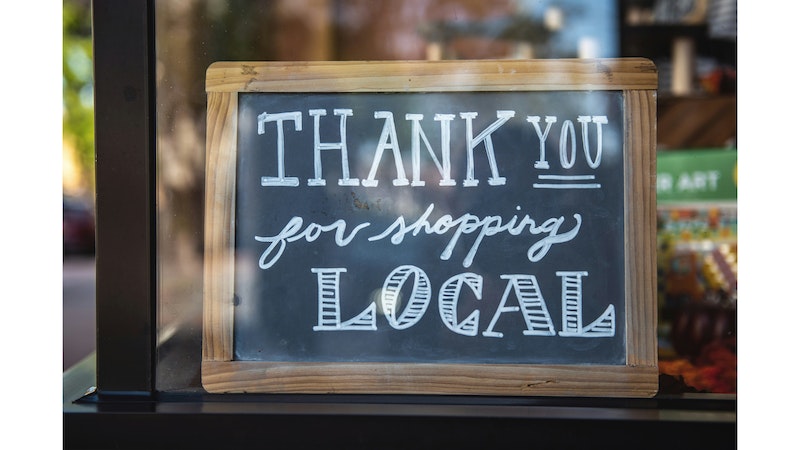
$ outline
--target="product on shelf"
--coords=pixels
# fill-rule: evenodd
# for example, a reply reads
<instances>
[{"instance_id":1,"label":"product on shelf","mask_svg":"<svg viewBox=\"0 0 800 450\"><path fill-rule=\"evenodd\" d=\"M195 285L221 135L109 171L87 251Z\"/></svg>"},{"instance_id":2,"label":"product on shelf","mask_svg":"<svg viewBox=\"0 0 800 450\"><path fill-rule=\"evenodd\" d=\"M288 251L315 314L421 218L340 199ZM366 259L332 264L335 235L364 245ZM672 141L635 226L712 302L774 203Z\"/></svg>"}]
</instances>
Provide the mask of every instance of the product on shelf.
<instances>
[{"instance_id":1,"label":"product on shelf","mask_svg":"<svg viewBox=\"0 0 800 450\"><path fill-rule=\"evenodd\" d=\"M659 328L659 369L662 376L672 377L692 391L718 393L736 393L736 317L737 283L736 207L707 204L659 207L658 215Z\"/></svg>"}]
</instances>

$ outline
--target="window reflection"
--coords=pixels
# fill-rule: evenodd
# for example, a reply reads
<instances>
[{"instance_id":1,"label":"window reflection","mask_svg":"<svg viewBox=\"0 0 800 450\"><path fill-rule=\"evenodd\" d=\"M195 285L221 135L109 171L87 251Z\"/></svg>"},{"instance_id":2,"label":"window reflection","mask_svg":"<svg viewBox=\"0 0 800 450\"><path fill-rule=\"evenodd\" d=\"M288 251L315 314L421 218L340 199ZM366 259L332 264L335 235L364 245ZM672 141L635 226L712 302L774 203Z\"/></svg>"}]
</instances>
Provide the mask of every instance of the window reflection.
<instances>
[{"instance_id":1,"label":"window reflection","mask_svg":"<svg viewBox=\"0 0 800 450\"><path fill-rule=\"evenodd\" d=\"M620 17L644 17L643 11L652 11L656 1L578 0L288 0L263 1L241 0L171 0L156 2L157 109L159 290L158 301L159 341L157 380L158 390L200 390L200 366L202 338L203 221L206 119L205 69L215 61L245 60L266 61L476 59L501 58L550 58L647 56L640 44L651 38L647 31L634 33L632 40L622 43Z\"/></svg>"}]
</instances>

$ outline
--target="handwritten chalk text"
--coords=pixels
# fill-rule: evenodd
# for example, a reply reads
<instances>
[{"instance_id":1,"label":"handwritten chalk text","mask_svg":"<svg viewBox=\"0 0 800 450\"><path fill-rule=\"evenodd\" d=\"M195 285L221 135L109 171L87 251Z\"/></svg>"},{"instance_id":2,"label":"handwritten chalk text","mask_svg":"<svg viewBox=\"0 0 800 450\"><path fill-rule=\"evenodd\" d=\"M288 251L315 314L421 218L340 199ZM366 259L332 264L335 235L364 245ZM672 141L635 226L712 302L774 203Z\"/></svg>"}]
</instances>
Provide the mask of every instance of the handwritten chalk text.
<instances>
[{"instance_id":1,"label":"handwritten chalk text","mask_svg":"<svg viewBox=\"0 0 800 450\"><path fill-rule=\"evenodd\" d=\"M307 186L327 186L327 181L323 176L322 151L339 151L342 177L338 181L338 186L353 186L376 187L379 183L377 176L380 165L387 151L393 156L395 171L392 185L418 187L425 186L425 181L421 179L423 145L440 175L439 186L455 186L456 182L452 177L451 125L457 115L440 113L434 115L433 120L440 125L440 152L438 156L423 130L423 114L407 113L404 120L411 122L411 157L412 177L410 181L405 171L405 163L399 144L394 114L389 111L373 111L373 118L383 122L367 177L362 179L351 176L347 132L347 118L354 115L352 108L333 109L333 115L338 117L338 141L323 142L320 135L321 120L328 115L327 109L310 109L307 114L313 118L313 178L307 178ZM476 134L474 123L478 116L478 112L459 112L458 117L464 121L466 162L465 174L462 187L475 187L480 184L475 175L476 148L483 147L490 172L487 182L490 186L506 185L507 179L500 174L492 135L517 115L515 111L497 110L495 120ZM290 122L297 133L303 130L303 113L298 111L275 113L263 112L257 116L257 134L263 135L268 133L267 123L275 123L274 131L276 144L277 176L261 176L261 186L299 187L299 177L286 175L285 163L286 143L284 122ZM601 164L603 152L603 125L608 124L607 115L578 115L576 119L581 131L581 142L587 170L597 169ZM578 152L575 123L569 118L562 122L558 143L558 158L562 169L572 169L576 164ZM549 115L544 116L545 129L541 127L542 116L529 114L525 121L532 125L538 138L538 152L533 168L543 170L550 169L545 142L557 117ZM534 183L533 188L565 189L580 188L600 188L598 183ZM593 128L595 145L591 145Z\"/></svg>"},{"instance_id":2,"label":"handwritten chalk text","mask_svg":"<svg viewBox=\"0 0 800 450\"><path fill-rule=\"evenodd\" d=\"M423 213L414 221L408 224L403 216L399 216L394 222L382 231L367 238L367 242L375 242L387 239L394 245L400 245L407 236L430 235L443 235L452 232L449 242L441 252L440 260L449 260L454 249L461 239L474 234L474 239L467 254L461 263L466 269L472 265L474 258L485 238L504 233L514 237L522 235L543 236L528 246L527 255L528 261L537 262L544 258L554 244L569 242L578 235L582 222L582 217L579 213L572 214L575 224L565 232L562 228L566 220L564 216L549 218L538 224L528 213L521 217L516 214L506 220L497 215L480 217L467 213L455 218L449 214L444 214L435 220L431 218L435 206L432 202ZM351 243L359 232L371 226L370 222L359 223L350 229L348 234L348 224L341 218L327 225L322 225L312 222L304 226L304 219L294 215L278 234L263 236L254 236L256 241L269 244L259 257L259 268L268 270L279 260L289 243L304 239L308 242L314 242L324 233L333 233L336 246L345 247Z\"/></svg>"},{"instance_id":3,"label":"handwritten chalk text","mask_svg":"<svg viewBox=\"0 0 800 450\"><path fill-rule=\"evenodd\" d=\"M556 336L555 326L536 276L527 274L504 274L499 277L508 282L491 320L481 336L493 338L502 338L504 333L495 329L501 316L508 313L520 313L525 323L524 336ZM425 271L413 265L403 265L392 270L386 278L380 293L381 310L390 326L398 330L411 328L422 319L428 308L432 295L431 283ZM610 304L593 322L583 325L583 278L590 274L586 271L557 271L555 275L561 278L561 293L562 327L559 336L591 338L615 336L616 321L614 305ZM340 282L342 274L347 272L347 268L311 268L312 273L317 274L318 294L318 323L313 327L313 331L364 331L377 330L376 303L372 302L362 311L350 319L342 321L341 314ZM457 304L461 296L462 286L467 285L476 300L482 300L483 276L468 272L455 275L443 283L438 293L438 305L441 322L450 330L463 336L477 336L481 311L474 309L462 320L457 317ZM407 304L401 309L399 299L401 290L406 283L412 283L410 298ZM512 297L516 298L516 304L511 304Z\"/></svg>"}]
</instances>

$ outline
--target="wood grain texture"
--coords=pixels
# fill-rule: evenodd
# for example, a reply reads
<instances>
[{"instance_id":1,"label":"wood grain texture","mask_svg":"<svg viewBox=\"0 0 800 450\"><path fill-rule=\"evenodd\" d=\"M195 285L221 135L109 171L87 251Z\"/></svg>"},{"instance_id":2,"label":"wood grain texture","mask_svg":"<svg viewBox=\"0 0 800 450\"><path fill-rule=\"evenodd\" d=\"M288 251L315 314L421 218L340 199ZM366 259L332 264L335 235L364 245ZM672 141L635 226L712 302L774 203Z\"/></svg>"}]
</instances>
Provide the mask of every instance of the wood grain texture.
<instances>
[{"instance_id":1,"label":"wood grain texture","mask_svg":"<svg viewBox=\"0 0 800 450\"><path fill-rule=\"evenodd\" d=\"M639 58L620 58L615 59L511 60L447 61L382 61L360 62L220 62L212 64L207 71L206 88L207 92L390 92L459 91L541 91L657 89L657 74L655 65L650 60Z\"/></svg>"},{"instance_id":2,"label":"wood grain texture","mask_svg":"<svg viewBox=\"0 0 800 450\"><path fill-rule=\"evenodd\" d=\"M648 90L634 90L624 92L625 138L625 212L625 227L626 231L625 254L626 297L628 346L628 365L657 367L657 351L656 336L657 316L656 299L657 287L656 254L656 194L655 190L656 164L656 92Z\"/></svg>"},{"instance_id":3,"label":"wood grain texture","mask_svg":"<svg viewBox=\"0 0 800 450\"><path fill-rule=\"evenodd\" d=\"M315 393L365 393L633 397L652 397L658 389L656 329L656 258L655 169L657 72L649 60L634 58L607 60L490 61L269 63L265 62L214 63L207 71L208 117L206 174L205 265L202 384L208 392ZM625 138L625 268L627 365L620 366L588 365L394 364L381 363L287 363L234 361L233 323L234 237L238 92L340 92L561 91L565 90L621 90L624 94Z\"/></svg>"},{"instance_id":4,"label":"wood grain texture","mask_svg":"<svg viewBox=\"0 0 800 450\"><path fill-rule=\"evenodd\" d=\"M225 363L204 361L202 370L205 389L213 393L305 393L320 394L343 393L499 395L524 396L648 397L653 395L653 379L657 377L657 370L652 367L600 366L588 365L557 366L513 365L340 363L301 363L243 362L236 361Z\"/></svg>"},{"instance_id":5,"label":"wood grain texture","mask_svg":"<svg viewBox=\"0 0 800 450\"><path fill-rule=\"evenodd\" d=\"M214 361L227 361L232 359L233 348L234 239L236 154L238 95L229 93L208 93L205 211L205 231L203 329L203 359Z\"/></svg>"},{"instance_id":6,"label":"wood grain texture","mask_svg":"<svg viewBox=\"0 0 800 450\"><path fill-rule=\"evenodd\" d=\"M735 141L737 134L737 110L736 97L732 95L728 96L693 97L676 97L660 98L658 104L658 126L660 131L658 141L659 150L698 148L725 148Z\"/></svg>"}]
</instances>

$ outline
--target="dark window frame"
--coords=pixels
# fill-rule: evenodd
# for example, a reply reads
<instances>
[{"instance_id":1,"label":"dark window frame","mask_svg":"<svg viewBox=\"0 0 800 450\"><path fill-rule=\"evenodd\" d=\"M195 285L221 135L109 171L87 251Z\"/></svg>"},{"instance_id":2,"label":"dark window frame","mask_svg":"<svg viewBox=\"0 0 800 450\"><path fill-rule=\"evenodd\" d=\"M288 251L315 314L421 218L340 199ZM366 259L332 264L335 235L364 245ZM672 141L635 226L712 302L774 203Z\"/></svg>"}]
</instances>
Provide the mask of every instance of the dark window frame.
<instances>
[{"instance_id":1,"label":"dark window frame","mask_svg":"<svg viewBox=\"0 0 800 450\"><path fill-rule=\"evenodd\" d=\"M155 62L154 0L120 2L104 0L97 0L92 2L95 76L96 227L97 387L101 395L119 393L151 394L155 392L156 294L156 223L155 186L156 178L155 85Z\"/></svg>"}]
</instances>

